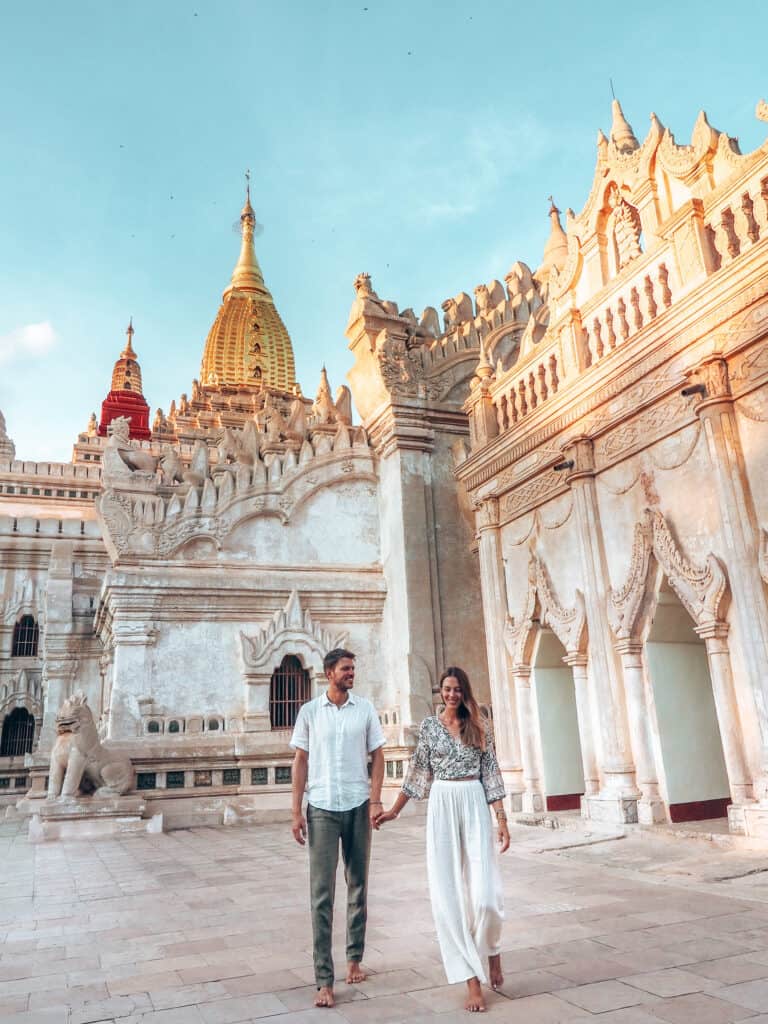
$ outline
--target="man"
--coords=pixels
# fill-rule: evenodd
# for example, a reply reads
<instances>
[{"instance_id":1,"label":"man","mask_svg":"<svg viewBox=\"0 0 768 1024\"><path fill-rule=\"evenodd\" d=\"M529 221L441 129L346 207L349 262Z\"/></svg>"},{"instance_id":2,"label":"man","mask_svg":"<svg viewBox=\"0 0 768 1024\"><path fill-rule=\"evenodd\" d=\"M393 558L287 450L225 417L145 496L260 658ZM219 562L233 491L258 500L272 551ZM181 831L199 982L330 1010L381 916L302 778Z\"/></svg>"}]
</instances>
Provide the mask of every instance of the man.
<instances>
[{"instance_id":1,"label":"man","mask_svg":"<svg viewBox=\"0 0 768 1024\"><path fill-rule=\"evenodd\" d=\"M355 672L354 653L338 647L325 656L323 665L328 684L326 693L300 707L290 744L295 750L292 783L292 830L295 841L304 846L308 834L315 977L318 990L314 1005L321 1007L334 1006L334 970L332 958L332 922L339 843L341 847L348 893L347 912L347 984L365 981L366 975L362 968L367 910L367 884L371 831L382 808L381 793L384 771L383 732L372 702L352 694ZM308 799L306 820L301 810L305 787ZM370 781L368 775L368 757L372 761Z\"/></svg>"}]
</instances>

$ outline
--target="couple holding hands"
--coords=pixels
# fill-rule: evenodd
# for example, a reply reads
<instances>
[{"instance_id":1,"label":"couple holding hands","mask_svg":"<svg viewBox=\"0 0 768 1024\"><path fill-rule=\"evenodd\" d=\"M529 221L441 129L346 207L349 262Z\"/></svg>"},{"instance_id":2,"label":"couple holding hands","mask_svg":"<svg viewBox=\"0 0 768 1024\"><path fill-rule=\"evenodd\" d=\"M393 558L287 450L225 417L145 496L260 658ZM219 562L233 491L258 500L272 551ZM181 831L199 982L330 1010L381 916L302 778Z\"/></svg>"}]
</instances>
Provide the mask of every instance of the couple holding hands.
<instances>
[{"instance_id":1,"label":"couple holding hands","mask_svg":"<svg viewBox=\"0 0 768 1024\"><path fill-rule=\"evenodd\" d=\"M422 721L417 745L400 793L387 811L380 800L384 774L384 735L372 702L352 694L355 673L354 654L339 647L324 657L328 691L300 708L291 740L295 753L292 781L292 831L297 843L309 845L311 903L317 1007L333 1007L332 920L339 847L342 853L347 885L347 984L362 982L367 977L362 967L367 911L367 888L371 830L396 819L409 799L422 799L429 793L427 820L427 867L433 917L448 983L467 982L466 1009L477 1013L485 1010L481 984L488 981L495 990L503 983L500 954L503 898L494 842L494 831L502 853L510 843L503 803L504 787L494 750L491 730L474 699L466 672L456 666L445 669L440 681L443 711ZM301 806L306 789L308 800L305 818ZM496 829L492 824L488 805L495 811Z\"/></svg>"}]
</instances>

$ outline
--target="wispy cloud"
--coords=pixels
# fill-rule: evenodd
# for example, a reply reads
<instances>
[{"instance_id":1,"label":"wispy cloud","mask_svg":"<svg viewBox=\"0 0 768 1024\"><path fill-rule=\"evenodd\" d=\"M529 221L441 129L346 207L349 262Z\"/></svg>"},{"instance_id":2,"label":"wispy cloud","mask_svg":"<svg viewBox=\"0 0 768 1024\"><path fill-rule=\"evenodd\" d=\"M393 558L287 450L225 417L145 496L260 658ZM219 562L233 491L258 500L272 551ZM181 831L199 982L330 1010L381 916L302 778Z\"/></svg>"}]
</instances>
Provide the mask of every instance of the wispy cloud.
<instances>
[{"instance_id":1,"label":"wispy cloud","mask_svg":"<svg viewBox=\"0 0 768 1024\"><path fill-rule=\"evenodd\" d=\"M16 328L5 334L0 336L0 364L8 363L17 360L26 358L36 359L46 354L58 342L58 334L49 320L37 323L32 323Z\"/></svg>"},{"instance_id":2,"label":"wispy cloud","mask_svg":"<svg viewBox=\"0 0 768 1024\"><path fill-rule=\"evenodd\" d=\"M465 219L495 202L500 191L511 181L541 162L555 147L557 142L549 126L531 115L521 115L509 120L490 114L477 123L456 123L448 115L441 113L425 120L406 117L398 137L385 146L386 157L376 162L361 156L331 127L317 140L313 172L320 185L318 200L326 217L347 218L357 210L376 208L378 213L427 224ZM349 155L343 160L339 159L340 152Z\"/></svg>"}]
</instances>

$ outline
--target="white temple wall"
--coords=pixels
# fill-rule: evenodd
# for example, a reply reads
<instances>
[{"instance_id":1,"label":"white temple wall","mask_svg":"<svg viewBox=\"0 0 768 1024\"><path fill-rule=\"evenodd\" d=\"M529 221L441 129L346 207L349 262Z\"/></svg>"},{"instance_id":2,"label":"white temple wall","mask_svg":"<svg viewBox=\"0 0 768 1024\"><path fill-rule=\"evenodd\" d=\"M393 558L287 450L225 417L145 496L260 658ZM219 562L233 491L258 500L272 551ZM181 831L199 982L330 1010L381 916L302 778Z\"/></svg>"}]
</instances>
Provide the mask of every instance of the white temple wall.
<instances>
[{"instance_id":1,"label":"white temple wall","mask_svg":"<svg viewBox=\"0 0 768 1024\"><path fill-rule=\"evenodd\" d=\"M251 561L256 557L261 564L310 565L314 563L349 564L369 564L378 562L380 555L379 526L375 490L371 484L352 482L319 490L295 510L288 524L282 523L278 518L262 516L248 520L238 526L224 539L222 547L228 558Z\"/></svg>"},{"instance_id":2,"label":"white temple wall","mask_svg":"<svg viewBox=\"0 0 768 1024\"><path fill-rule=\"evenodd\" d=\"M453 455L451 447L456 441L455 435L437 434L431 460L431 493L435 524L437 609L439 616L436 622L437 668L438 674L448 665L458 665L468 673L476 698L482 702L490 702L490 692L480 589L479 558L473 549L474 519L462 510L453 473Z\"/></svg>"}]
</instances>

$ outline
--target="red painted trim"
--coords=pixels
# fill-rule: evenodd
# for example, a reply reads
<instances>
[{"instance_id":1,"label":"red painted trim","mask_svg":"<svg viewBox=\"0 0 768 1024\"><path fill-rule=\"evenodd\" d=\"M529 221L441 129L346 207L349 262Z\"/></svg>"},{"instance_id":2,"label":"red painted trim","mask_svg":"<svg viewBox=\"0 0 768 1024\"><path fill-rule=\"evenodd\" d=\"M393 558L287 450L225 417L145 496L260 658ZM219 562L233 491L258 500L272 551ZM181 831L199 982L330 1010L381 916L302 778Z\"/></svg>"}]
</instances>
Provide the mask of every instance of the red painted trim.
<instances>
[{"instance_id":1,"label":"red painted trim","mask_svg":"<svg viewBox=\"0 0 768 1024\"><path fill-rule=\"evenodd\" d=\"M678 803L669 805L670 820L674 823L727 817L727 808L732 802L730 798L719 798L707 800Z\"/></svg>"},{"instance_id":2,"label":"red painted trim","mask_svg":"<svg viewBox=\"0 0 768 1024\"><path fill-rule=\"evenodd\" d=\"M548 795L546 798L546 810L551 811L579 810L581 806L581 798L584 794L564 794L562 795Z\"/></svg>"}]
</instances>

